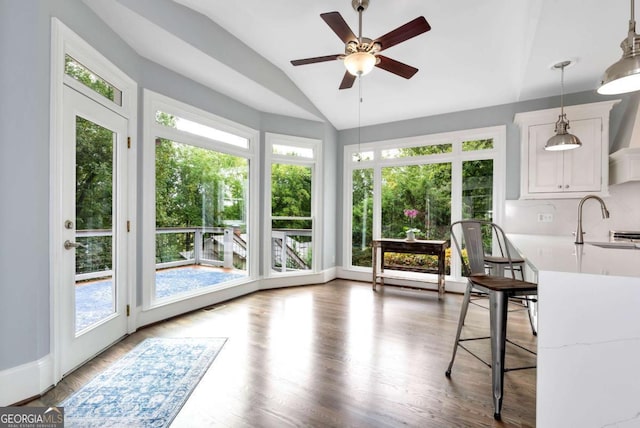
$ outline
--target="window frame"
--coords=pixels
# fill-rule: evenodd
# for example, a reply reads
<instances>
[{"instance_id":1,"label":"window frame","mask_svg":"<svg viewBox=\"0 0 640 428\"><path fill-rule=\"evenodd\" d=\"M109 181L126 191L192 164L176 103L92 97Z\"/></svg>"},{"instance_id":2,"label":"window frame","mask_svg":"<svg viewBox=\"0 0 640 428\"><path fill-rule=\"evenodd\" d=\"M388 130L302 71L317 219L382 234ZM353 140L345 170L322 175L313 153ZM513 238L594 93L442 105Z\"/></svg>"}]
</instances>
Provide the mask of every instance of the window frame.
<instances>
[{"instance_id":1,"label":"window frame","mask_svg":"<svg viewBox=\"0 0 640 428\"><path fill-rule=\"evenodd\" d=\"M305 276L317 274L321 268L322 248L320 240L323 235L323 229L322 212L319 201L322 194L323 180L322 155L322 141L317 139L266 132L265 136L264 177L264 193L265 197L264 204L264 246L263 271L265 278L300 276ZM272 214L271 168L274 163L304 166L311 167L311 193L311 215L308 219L312 221L312 246L313 256L311 269L307 271L284 272L276 272L271 269L272 249L271 241L272 233L272 222L274 218ZM312 150L313 156L309 157L278 154L273 153L273 145L283 145ZM279 216L274 219L285 219Z\"/></svg>"},{"instance_id":2,"label":"window frame","mask_svg":"<svg viewBox=\"0 0 640 428\"><path fill-rule=\"evenodd\" d=\"M342 270L356 274L356 278L368 278L361 273L371 274L372 268L352 265L352 229L353 211L352 207L353 189L353 171L359 169L373 169L373 192L372 239L378 239L381 235L381 218L382 168L389 167L450 162L452 166L451 200L451 222L462 219L462 166L464 161L492 159L493 163L493 197L492 206L493 221L499 224L503 223L506 192L506 125L456 131L403 138L348 145L344 147L343 184L343 205L344 209L342 243L344 250L342 256ZM427 146L452 143L452 151L448 153L395 158L382 158L382 151L392 149ZM493 148L489 149L463 151L463 142L482 139L493 139ZM460 265L457 257L452 257L452 262L450 279L461 280ZM374 156L371 160L353 161L354 156L361 152L373 152ZM414 275L407 274L407 280Z\"/></svg>"},{"instance_id":3,"label":"window frame","mask_svg":"<svg viewBox=\"0 0 640 428\"><path fill-rule=\"evenodd\" d=\"M143 141L143 154L142 254L155 254L156 195L155 182L155 138L165 138L176 142L222 153L247 158L249 165L249 178L247 206L248 260L247 266L248 274L246 278L234 280L213 288L209 287L168 298L155 299L155 257L145 257L142 262L142 311L169 306L194 298L241 285L258 278L259 256L258 200L258 179L259 175L258 148L259 135L258 131L158 93L145 89L143 93L144 100ZM160 111L248 139L247 148L201 136L190 132L162 125L156 121L156 113Z\"/></svg>"}]
</instances>

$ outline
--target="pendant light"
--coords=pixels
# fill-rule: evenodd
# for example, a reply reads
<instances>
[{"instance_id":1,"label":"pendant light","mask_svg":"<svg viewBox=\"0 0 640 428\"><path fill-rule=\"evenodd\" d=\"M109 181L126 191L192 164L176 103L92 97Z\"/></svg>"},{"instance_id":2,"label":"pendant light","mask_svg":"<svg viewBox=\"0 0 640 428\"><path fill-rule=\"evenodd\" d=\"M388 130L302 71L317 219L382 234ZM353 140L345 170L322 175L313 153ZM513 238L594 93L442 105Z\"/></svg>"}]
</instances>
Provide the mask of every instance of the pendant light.
<instances>
[{"instance_id":1,"label":"pendant light","mask_svg":"<svg viewBox=\"0 0 640 428\"><path fill-rule=\"evenodd\" d=\"M563 99L564 89L564 68L572 63L569 61L564 61L554 65L555 69L561 68L561 108L559 118L555 125L555 129L556 135L550 138L545 145L544 149L550 151L558 151L574 149L580 147L582 144L578 137L567 132L570 127L564 111Z\"/></svg>"},{"instance_id":2,"label":"pendant light","mask_svg":"<svg viewBox=\"0 0 640 428\"><path fill-rule=\"evenodd\" d=\"M621 59L609 67L605 72L601 85L596 92L603 95L618 94L640 90L640 36L636 33L636 29L634 15L634 0L630 0L631 14L629 22L628 36L621 42L620 46L623 50L623 54Z\"/></svg>"}]
</instances>

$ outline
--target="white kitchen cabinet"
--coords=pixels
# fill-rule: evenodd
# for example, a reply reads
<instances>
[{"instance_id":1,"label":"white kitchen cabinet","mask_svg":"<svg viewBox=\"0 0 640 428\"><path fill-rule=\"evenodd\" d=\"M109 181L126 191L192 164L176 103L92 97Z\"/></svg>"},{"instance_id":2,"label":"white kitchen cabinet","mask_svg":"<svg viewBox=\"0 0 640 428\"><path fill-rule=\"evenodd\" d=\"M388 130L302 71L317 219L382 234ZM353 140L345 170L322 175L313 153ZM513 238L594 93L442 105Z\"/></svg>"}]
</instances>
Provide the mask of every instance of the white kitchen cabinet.
<instances>
[{"instance_id":1,"label":"white kitchen cabinet","mask_svg":"<svg viewBox=\"0 0 640 428\"><path fill-rule=\"evenodd\" d=\"M580 198L588 194L608 195L609 111L620 100L616 100L566 107L565 112L570 123L569 132L577 136L583 144L580 148L564 151L544 151L544 145L555 133L555 125L560 112L559 108L520 113L516 114L514 122L520 126L521 134L521 199Z\"/></svg>"}]
</instances>

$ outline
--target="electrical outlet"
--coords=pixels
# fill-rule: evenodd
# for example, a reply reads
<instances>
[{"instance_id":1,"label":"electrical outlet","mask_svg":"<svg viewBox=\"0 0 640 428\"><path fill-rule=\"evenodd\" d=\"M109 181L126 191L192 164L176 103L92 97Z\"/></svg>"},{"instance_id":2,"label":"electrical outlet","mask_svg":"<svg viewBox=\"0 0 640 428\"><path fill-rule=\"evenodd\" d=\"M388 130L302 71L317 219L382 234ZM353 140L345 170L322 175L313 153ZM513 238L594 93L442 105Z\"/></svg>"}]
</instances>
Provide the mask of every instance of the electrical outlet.
<instances>
[{"instance_id":1,"label":"electrical outlet","mask_svg":"<svg viewBox=\"0 0 640 428\"><path fill-rule=\"evenodd\" d=\"M537 217L538 222L544 222L548 223L553 221L553 214L549 213L539 213L538 212Z\"/></svg>"}]
</instances>

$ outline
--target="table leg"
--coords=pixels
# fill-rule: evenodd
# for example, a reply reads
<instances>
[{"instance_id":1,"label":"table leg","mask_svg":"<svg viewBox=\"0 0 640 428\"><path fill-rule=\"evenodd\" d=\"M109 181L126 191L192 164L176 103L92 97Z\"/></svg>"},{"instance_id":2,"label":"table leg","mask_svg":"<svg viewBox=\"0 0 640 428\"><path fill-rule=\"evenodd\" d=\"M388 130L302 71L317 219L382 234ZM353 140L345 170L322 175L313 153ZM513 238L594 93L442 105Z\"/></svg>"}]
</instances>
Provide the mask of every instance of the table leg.
<instances>
[{"instance_id":1,"label":"table leg","mask_svg":"<svg viewBox=\"0 0 640 428\"><path fill-rule=\"evenodd\" d=\"M374 245L372 245L372 272L373 270L372 287L373 291L376 291L377 277L377 247Z\"/></svg>"},{"instance_id":2,"label":"table leg","mask_svg":"<svg viewBox=\"0 0 640 428\"><path fill-rule=\"evenodd\" d=\"M489 294L490 308L490 329L491 353L492 363L491 367L492 371L492 382L494 409L494 418L499 421L503 397L504 367L505 357L506 333L507 321L507 310L508 298L504 292L491 291Z\"/></svg>"}]
</instances>

